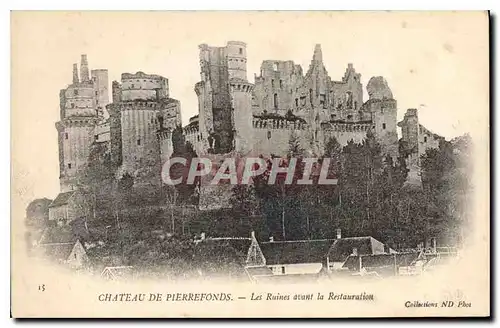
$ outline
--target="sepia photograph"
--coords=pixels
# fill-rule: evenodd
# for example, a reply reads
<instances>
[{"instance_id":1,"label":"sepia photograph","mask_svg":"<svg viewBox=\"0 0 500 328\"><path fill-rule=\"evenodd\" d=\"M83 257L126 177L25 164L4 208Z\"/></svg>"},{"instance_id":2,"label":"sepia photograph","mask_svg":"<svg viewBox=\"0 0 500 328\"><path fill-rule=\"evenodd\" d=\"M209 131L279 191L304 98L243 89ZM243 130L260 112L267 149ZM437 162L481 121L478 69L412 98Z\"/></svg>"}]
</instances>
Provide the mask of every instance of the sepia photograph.
<instances>
[{"instance_id":1,"label":"sepia photograph","mask_svg":"<svg viewBox=\"0 0 500 328\"><path fill-rule=\"evenodd\" d=\"M490 150L489 13L485 11L228 11L11 11L11 314L14 318L77 317L233 318L452 317L488 317L490 313Z\"/></svg>"}]
</instances>

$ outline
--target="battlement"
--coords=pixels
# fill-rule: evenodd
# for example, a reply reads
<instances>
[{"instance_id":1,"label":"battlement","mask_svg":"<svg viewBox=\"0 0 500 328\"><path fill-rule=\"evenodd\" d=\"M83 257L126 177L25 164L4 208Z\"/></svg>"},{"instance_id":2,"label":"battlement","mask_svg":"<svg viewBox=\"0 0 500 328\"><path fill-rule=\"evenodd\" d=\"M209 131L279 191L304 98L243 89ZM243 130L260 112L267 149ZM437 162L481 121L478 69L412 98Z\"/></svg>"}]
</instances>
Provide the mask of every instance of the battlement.
<instances>
[{"instance_id":1,"label":"battlement","mask_svg":"<svg viewBox=\"0 0 500 328\"><path fill-rule=\"evenodd\" d=\"M306 122L300 118L296 119L288 119L285 117L269 117L267 118L254 116L252 124L253 128L262 129L270 129L293 130L305 130L308 126Z\"/></svg>"},{"instance_id":2,"label":"battlement","mask_svg":"<svg viewBox=\"0 0 500 328\"><path fill-rule=\"evenodd\" d=\"M153 74L147 74L141 71L139 71L134 74L135 73L122 73L121 75L121 79L122 81L136 79L134 80L140 79L147 80L162 81L166 79L165 77L159 75Z\"/></svg>"},{"instance_id":3,"label":"battlement","mask_svg":"<svg viewBox=\"0 0 500 328\"><path fill-rule=\"evenodd\" d=\"M171 139L172 135L172 131L169 129L165 129L157 131L156 135L159 140L161 141Z\"/></svg>"},{"instance_id":4,"label":"battlement","mask_svg":"<svg viewBox=\"0 0 500 328\"><path fill-rule=\"evenodd\" d=\"M233 92L235 91L238 92L246 92L250 93L253 92L254 86L254 85L250 83L240 79L232 78L229 82Z\"/></svg>"},{"instance_id":5,"label":"battlement","mask_svg":"<svg viewBox=\"0 0 500 328\"><path fill-rule=\"evenodd\" d=\"M183 128L183 131L185 135L195 135L199 133L199 125L197 124L189 124Z\"/></svg>"},{"instance_id":6,"label":"battlement","mask_svg":"<svg viewBox=\"0 0 500 328\"><path fill-rule=\"evenodd\" d=\"M116 103L107 104L106 109L132 110L162 110L170 107L173 99L169 98L167 99L161 99L160 101L152 100L134 99L136 100L123 101Z\"/></svg>"},{"instance_id":7,"label":"battlement","mask_svg":"<svg viewBox=\"0 0 500 328\"><path fill-rule=\"evenodd\" d=\"M345 132L365 132L371 129L373 125L372 121L344 122L346 121L332 121L328 122L321 122L321 128L326 131Z\"/></svg>"}]
</instances>

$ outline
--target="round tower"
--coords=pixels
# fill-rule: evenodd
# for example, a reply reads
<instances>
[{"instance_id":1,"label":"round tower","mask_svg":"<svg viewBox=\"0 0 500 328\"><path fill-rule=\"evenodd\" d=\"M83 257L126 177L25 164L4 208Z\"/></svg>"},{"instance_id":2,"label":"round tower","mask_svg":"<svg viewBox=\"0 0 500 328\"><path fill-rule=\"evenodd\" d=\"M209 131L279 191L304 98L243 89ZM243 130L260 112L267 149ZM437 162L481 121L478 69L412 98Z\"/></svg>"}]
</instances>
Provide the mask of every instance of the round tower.
<instances>
[{"instance_id":1,"label":"round tower","mask_svg":"<svg viewBox=\"0 0 500 328\"><path fill-rule=\"evenodd\" d=\"M229 41L226 46L226 50L228 69L229 79L239 79L247 81L247 64L246 43L239 41Z\"/></svg>"},{"instance_id":2,"label":"round tower","mask_svg":"<svg viewBox=\"0 0 500 328\"><path fill-rule=\"evenodd\" d=\"M251 150L253 135L253 128L252 124L253 120L252 107L252 94L254 85L245 81L234 79L229 81L230 83L233 113L234 140L234 149L239 152L246 152Z\"/></svg>"}]
</instances>

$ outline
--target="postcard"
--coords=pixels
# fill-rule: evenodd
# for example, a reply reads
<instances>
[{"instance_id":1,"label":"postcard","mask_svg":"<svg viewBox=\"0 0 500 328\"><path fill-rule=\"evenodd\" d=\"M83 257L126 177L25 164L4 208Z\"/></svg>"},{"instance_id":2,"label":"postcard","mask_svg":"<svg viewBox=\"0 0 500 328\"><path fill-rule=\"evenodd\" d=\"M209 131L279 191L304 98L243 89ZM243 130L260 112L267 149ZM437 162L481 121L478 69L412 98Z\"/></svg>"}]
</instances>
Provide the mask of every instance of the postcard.
<instances>
[{"instance_id":1,"label":"postcard","mask_svg":"<svg viewBox=\"0 0 500 328\"><path fill-rule=\"evenodd\" d=\"M490 317L489 12L239 11L229 12L175 11L15 11L11 12L12 121L11 313L14 318L271 318Z\"/></svg>"}]
</instances>

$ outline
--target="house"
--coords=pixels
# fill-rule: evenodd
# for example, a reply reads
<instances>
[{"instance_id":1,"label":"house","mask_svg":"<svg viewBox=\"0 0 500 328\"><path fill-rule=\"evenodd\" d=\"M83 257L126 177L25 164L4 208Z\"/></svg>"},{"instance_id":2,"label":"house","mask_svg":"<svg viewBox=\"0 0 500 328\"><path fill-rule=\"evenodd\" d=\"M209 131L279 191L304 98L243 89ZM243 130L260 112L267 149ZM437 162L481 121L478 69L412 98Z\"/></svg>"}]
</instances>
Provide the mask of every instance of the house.
<instances>
[{"instance_id":1,"label":"house","mask_svg":"<svg viewBox=\"0 0 500 328\"><path fill-rule=\"evenodd\" d=\"M129 278L134 275L134 267L132 266L115 266L111 267L105 267L101 274L101 277L106 280L117 280Z\"/></svg>"},{"instance_id":2,"label":"house","mask_svg":"<svg viewBox=\"0 0 500 328\"><path fill-rule=\"evenodd\" d=\"M384 254L392 254L396 252L374 238L369 236L363 237L355 237L339 238L334 241L329 250L326 258L329 271L339 270L343 268L344 264L350 256L362 256Z\"/></svg>"},{"instance_id":3,"label":"house","mask_svg":"<svg viewBox=\"0 0 500 328\"><path fill-rule=\"evenodd\" d=\"M362 272L365 274L375 273L379 276L408 275L418 274L421 267L423 258L421 253L417 252L407 253L378 254L360 255L350 255L343 265L343 268L356 272Z\"/></svg>"},{"instance_id":4,"label":"house","mask_svg":"<svg viewBox=\"0 0 500 328\"><path fill-rule=\"evenodd\" d=\"M59 193L49 206L49 221L54 222L58 225L62 225L67 224L78 218L78 214L81 209L81 205L83 204L82 194L78 191L69 191L67 192Z\"/></svg>"},{"instance_id":5,"label":"house","mask_svg":"<svg viewBox=\"0 0 500 328\"><path fill-rule=\"evenodd\" d=\"M80 269L84 267L88 262L88 257L84 247L78 239L76 242L58 243L41 244L38 246L40 253L44 255L48 259L56 262L57 263L68 265L71 268L76 269Z\"/></svg>"},{"instance_id":6,"label":"house","mask_svg":"<svg viewBox=\"0 0 500 328\"><path fill-rule=\"evenodd\" d=\"M197 240L194 250L193 263L199 276L208 278L225 277L247 280L251 279L248 274L245 268L250 267L260 267L265 265L265 259L253 231L249 238L245 237L216 237L206 238L204 233L201 234L201 239Z\"/></svg>"},{"instance_id":7,"label":"house","mask_svg":"<svg viewBox=\"0 0 500 328\"><path fill-rule=\"evenodd\" d=\"M51 227L44 230L38 242L34 253L39 257L47 259L57 263L67 265L71 268L78 269L85 267L90 262L85 248L78 237L68 227L64 226L65 227Z\"/></svg>"},{"instance_id":8,"label":"house","mask_svg":"<svg viewBox=\"0 0 500 328\"><path fill-rule=\"evenodd\" d=\"M261 248L266 261L266 266L271 269L274 275L293 275L318 274L326 264L328 252L335 240L331 239L324 239L320 240L306 240L284 241L277 241L261 242Z\"/></svg>"}]
</instances>

